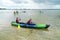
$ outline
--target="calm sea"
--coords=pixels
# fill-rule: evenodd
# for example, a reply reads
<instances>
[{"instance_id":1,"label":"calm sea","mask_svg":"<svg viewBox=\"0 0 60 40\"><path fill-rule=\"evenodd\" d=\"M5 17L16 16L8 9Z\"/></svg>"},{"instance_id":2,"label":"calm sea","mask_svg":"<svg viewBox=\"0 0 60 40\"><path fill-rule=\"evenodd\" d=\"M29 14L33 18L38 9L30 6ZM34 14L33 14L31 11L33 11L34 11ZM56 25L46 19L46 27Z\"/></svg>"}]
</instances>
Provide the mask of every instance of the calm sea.
<instances>
[{"instance_id":1,"label":"calm sea","mask_svg":"<svg viewBox=\"0 0 60 40\"><path fill-rule=\"evenodd\" d=\"M60 40L60 10L47 10L43 9L45 10L0 10L0 40ZM19 28L12 26L11 27L11 22L14 21L15 21L16 17L20 17L18 18L22 20L20 21L26 22L31 18L32 18L32 22L36 23L39 24L37 23L50 24L51 26L47 29L34 29L24 28L20 28L20 30L17 29ZM14 15L14 11L18 11L18 13L15 13Z\"/></svg>"}]
</instances>

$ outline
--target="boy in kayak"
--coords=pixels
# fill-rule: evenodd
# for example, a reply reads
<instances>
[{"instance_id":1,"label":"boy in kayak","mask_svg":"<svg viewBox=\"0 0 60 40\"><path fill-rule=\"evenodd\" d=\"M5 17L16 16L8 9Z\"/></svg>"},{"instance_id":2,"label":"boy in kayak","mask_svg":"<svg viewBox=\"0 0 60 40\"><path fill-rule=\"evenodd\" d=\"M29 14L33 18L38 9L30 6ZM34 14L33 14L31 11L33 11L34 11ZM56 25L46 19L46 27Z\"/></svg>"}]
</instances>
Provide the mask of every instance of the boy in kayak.
<instances>
[{"instance_id":1,"label":"boy in kayak","mask_svg":"<svg viewBox=\"0 0 60 40\"><path fill-rule=\"evenodd\" d=\"M16 21L16 23L20 23L20 21L17 16Z\"/></svg>"},{"instance_id":2,"label":"boy in kayak","mask_svg":"<svg viewBox=\"0 0 60 40\"><path fill-rule=\"evenodd\" d=\"M31 24L32 23L32 19L30 18L27 23L27 24Z\"/></svg>"},{"instance_id":3,"label":"boy in kayak","mask_svg":"<svg viewBox=\"0 0 60 40\"><path fill-rule=\"evenodd\" d=\"M24 27L26 27L26 24L31 24L32 23L31 20L33 19L30 19L26 22L28 23L25 23Z\"/></svg>"}]
</instances>

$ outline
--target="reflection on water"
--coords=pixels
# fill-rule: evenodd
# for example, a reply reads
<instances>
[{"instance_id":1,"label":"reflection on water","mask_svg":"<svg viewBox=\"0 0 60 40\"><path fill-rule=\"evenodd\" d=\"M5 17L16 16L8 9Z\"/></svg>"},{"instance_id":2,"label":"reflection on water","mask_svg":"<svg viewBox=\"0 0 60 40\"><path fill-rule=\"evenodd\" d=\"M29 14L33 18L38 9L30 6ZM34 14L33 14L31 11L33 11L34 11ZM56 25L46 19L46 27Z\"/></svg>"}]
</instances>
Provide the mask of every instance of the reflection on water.
<instances>
[{"instance_id":1,"label":"reflection on water","mask_svg":"<svg viewBox=\"0 0 60 40\"><path fill-rule=\"evenodd\" d=\"M18 14L14 14L13 11L15 10L0 10L0 40L60 40L60 17L57 15L60 15L60 10L17 10L20 12ZM18 31L17 27L11 26L10 22L11 24L11 21L15 21L16 17L18 17L22 20L20 21L27 22L31 17L33 22L39 24L37 23L41 23L50 24L51 26L47 29L32 29L26 28L22 28L19 30Z\"/></svg>"}]
</instances>

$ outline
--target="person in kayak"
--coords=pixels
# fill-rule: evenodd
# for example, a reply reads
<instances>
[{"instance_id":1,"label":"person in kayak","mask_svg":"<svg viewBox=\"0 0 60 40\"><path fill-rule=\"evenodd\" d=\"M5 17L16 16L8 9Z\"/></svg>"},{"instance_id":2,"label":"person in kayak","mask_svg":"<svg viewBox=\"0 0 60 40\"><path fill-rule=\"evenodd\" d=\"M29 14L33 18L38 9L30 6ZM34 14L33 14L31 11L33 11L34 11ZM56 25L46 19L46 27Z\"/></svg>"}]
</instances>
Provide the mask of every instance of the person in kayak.
<instances>
[{"instance_id":1,"label":"person in kayak","mask_svg":"<svg viewBox=\"0 0 60 40\"><path fill-rule=\"evenodd\" d=\"M21 24L19 23L24 24L26 23L19 21L22 19L19 20L17 16L16 20L16 24L17 23Z\"/></svg>"},{"instance_id":2,"label":"person in kayak","mask_svg":"<svg viewBox=\"0 0 60 40\"><path fill-rule=\"evenodd\" d=\"M30 18L27 23L27 24L31 24L32 23L32 19Z\"/></svg>"},{"instance_id":3,"label":"person in kayak","mask_svg":"<svg viewBox=\"0 0 60 40\"><path fill-rule=\"evenodd\" d=\"M16 21L16 23L20 23L20 21L17 16Z\"/></svg>"},{"instance_id":4,"label":"person in kayak","mask_svg":"<svg viewBox=\"0 0 60 40\"><path fill-rule=\"evenodd\" d=\"M24 24L24 26L25 28L27 24L31 24L32 22L31 23L32 19L31 18L27 21L28 22Z\"/></svg>"}]
</instances>

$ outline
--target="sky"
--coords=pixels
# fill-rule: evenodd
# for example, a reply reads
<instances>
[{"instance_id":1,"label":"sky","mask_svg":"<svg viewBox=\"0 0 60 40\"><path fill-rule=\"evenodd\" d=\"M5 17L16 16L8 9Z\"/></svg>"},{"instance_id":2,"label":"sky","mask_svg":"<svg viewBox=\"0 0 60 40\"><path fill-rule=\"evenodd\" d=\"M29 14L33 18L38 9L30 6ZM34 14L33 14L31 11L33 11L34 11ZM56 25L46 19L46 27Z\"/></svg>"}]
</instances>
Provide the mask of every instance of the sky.
<instances>
[{"instance_id":1,"label":"sky","mask_svg":"<svg viewBox=\"0 0 60 40\"><path fill-rule=\"evenodd\" d=\"M1 8L14 9L60 9L60 0L0 0L0 8Z\"/></svg>"}]
</instances>

